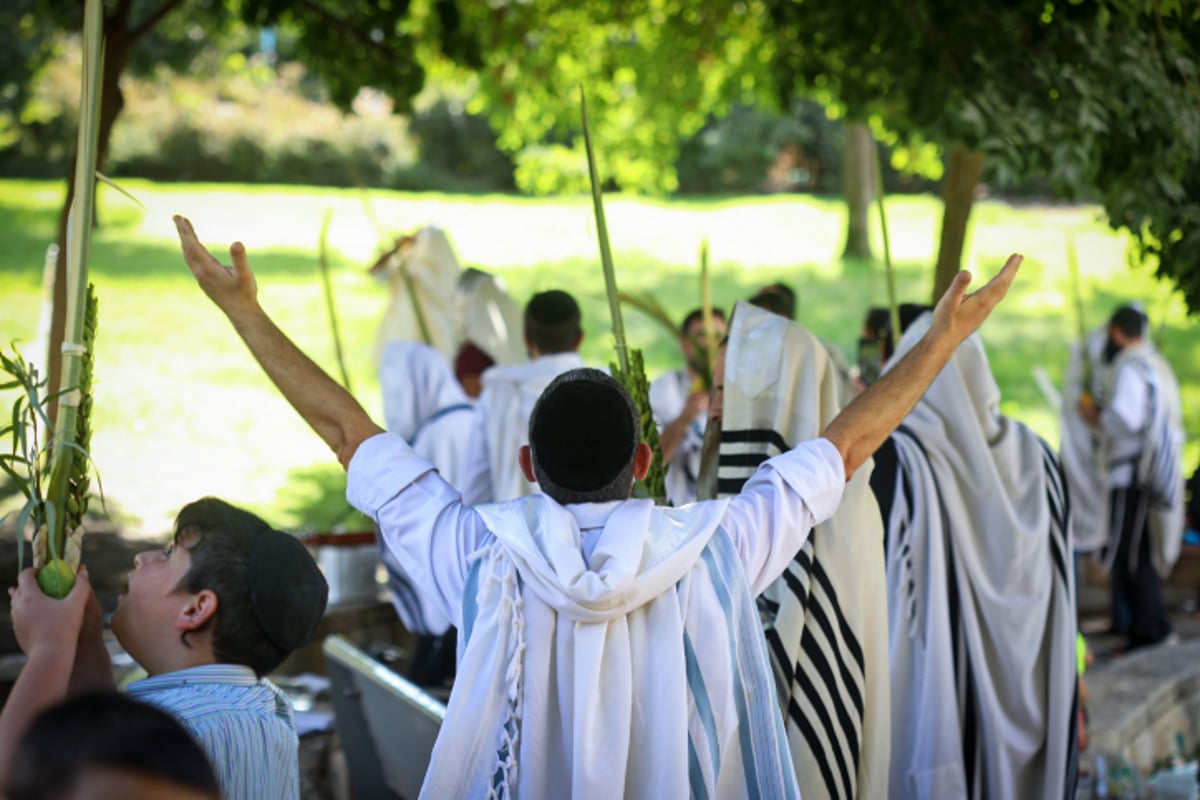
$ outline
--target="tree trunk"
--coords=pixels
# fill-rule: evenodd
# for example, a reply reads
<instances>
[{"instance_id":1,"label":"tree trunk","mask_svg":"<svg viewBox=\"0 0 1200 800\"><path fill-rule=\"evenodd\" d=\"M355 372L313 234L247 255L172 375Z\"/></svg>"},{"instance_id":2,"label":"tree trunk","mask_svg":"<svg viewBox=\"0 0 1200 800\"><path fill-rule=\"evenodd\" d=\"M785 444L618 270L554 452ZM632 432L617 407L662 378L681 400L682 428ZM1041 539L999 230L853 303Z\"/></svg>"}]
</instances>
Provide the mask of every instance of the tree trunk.
<instances>
[{"instance_id":1,"label":"tree trunk","mask_svg":"<svg viewBox=\"0 0 1200 800\"><path fill-rule=\"evenodd\" d=\"M933 303L938 301L960 269L966 237L966 230L974 199L975 191L981 176L984 159L983 153L956 146L950 153L949 160L943 182L943 218L935 276Z\"/></svg>"},{"instance_id":2,"label":"tree trunk","mask_svg":"<svg viewBox=\"0 0 1200 800\"><path fill-rule=\"evenodd\" d=\"M97 169L102 170L114 124L125 104L119 82L133 42L125 33L125 19L113 19L106 17L104 21L104 62L101 80L101 101L97 148ZM67 229L68 219L75 192L75 159L73 158L68 169L66 192L58 223L58 252L54 276L53 299L45 372L52 395L61 390L62 370L61 349L65 332L67 305ZM49 412L51 422L57 422L57 400L50 400Z\"/></svg>"},{"instance_id":3,"label":"tree trunk","mask_svg":"<svg viewBox=\"0 0 1200 800\"><path fill-rule=\"evenodd\" d=\"M869 259L873 258L870 235L869 214L871 203L874 199L877 185L875 162L875 142L869 129L864 123L856 122L848 126L843 166L843 187L848 213L847 237L842 259Z\"/></svg>"}]
</instances>

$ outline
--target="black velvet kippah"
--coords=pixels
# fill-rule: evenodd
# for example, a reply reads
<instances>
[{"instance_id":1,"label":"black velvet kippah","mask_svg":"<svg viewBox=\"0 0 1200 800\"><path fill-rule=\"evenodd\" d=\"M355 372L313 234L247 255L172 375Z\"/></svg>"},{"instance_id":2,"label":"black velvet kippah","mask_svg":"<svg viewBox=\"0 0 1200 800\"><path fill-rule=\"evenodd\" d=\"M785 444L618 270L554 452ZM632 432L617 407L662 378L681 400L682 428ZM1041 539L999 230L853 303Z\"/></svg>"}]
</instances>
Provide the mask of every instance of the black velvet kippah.
<instances>
[{"instance_id":1,"label":"black velvet kippah","mask_svg":"<svg viewBox=\"0 0 1200 800\"><path fill-rule=\"evenodd\" d=\"M248 575L251 602L256 617L271 642L281 649L290 652L307 643L312 637L325 611L328 595L328 585L316 562L303 544L293 536L276 530L268 529L255 538L249 554Z\"/></svg>"},{"instance_id":2,"label":"black velvet kippah","mask_svg":"<svg viewBox=\"0 0 1200 800\"><path fill-rule=\"evenodd\" d=\"M630 464L639 438L631 400L623 387L609 376L595 369L579 369L560 375L545 391L539 399L532 416L529 434L534 458L546 475L562 488L582 492L599 490L611 483Z\"/></svg>"}]
</instances>

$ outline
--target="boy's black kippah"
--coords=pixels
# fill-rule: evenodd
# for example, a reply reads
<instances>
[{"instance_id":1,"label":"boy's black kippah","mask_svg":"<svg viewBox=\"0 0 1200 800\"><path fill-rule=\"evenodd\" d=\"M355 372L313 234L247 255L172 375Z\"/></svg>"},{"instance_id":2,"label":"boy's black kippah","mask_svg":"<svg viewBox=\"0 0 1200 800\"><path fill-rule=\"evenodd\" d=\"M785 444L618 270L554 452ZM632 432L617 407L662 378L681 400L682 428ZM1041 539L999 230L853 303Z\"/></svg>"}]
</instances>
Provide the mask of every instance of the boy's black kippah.
<instances>
[{"instance_id":1,"label":"boy's black kippah","mask_svg":"<svg viewBox=\"0 0 1200 800\"><path fill-rule=\"evenodd\" d=\"M309 642L324 614L328 597L328 585L321 571L305 546L295 537L269 528L259 535L251 545L248 569L251 603L256 617L271 642L281 649L290 652Z\"/></svg>"},{"instance_id":2,"label":"boy's black kippah","mask_svg":"<svg viewBox=\"0 0 1200 800\"><path fill-rule=\"evenodd\" d=\"M544 390L532 415L529 436L535 459L544 472L557 486L574 491L596 491L611 484L630 463L639 440L634 409L625 389L608 375L597 370L584 368L563 373Z\"/></svg>"}]
</instances>

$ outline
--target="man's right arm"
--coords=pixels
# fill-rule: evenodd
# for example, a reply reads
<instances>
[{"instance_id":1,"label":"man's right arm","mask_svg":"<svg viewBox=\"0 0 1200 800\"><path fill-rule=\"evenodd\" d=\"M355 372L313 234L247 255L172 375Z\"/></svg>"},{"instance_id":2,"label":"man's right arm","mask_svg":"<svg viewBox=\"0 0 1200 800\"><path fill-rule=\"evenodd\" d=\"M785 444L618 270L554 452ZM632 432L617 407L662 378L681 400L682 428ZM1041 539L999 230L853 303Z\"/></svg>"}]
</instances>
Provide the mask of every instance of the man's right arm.
<instances>
[{"instance_id":1,"label":"man's right arm","mask_svg":"<svg viewBox=\"0 0 1200 800\"><path fill-rule=\"evenodd\" d=\"M288 339L258 304L256 284L241 242L231 245L232 268L222 265L199 242L189 221L176 215L175 220L186 262L203 291L223 311L264 371L292 406L337 455L339 462L346 468L361 442L381 431L352 396L324 372Z\"/></svg>"},{"instance_id":2,"label":"man's right arm","mask_svg":"<svg viewBox=\"0 0 1200 800\"><path fill-rule=\"evenodd\" d=\"M932 326L917 344L877 381L848 405L828 426L822 435L832 443L842 455L847 480L900 424L920 399L962 342L979 327L1007 292L1023 259L1020 255L1012 254L998 274L980 290L970 295L964 294L971 279L970 273L960 272L934 309Z\"/></svg>"}]
</instances>

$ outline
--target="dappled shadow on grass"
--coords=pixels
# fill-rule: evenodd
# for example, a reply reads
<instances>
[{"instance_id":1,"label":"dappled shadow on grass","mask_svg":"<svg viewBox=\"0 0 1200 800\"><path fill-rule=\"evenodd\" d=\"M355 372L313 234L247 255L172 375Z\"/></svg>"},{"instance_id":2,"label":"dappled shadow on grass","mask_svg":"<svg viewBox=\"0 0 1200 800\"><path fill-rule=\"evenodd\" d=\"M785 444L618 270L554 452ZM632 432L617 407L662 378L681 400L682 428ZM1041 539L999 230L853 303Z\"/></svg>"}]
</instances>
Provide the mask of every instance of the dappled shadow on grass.
<instances>
[{"instance_id":1,"label":"dappled shadow on grass","mask_svg":"<svg viewBox=\"0 0 1200 800\"><path fill-rule=\"evenodd\" d=\"M103 224L93 232L90 272L98 277L129 278L169 276L186 270L179 247L169 244L129 239L124 222ZM24 208L0 203L0 245L6 256L0 260L0 274L8 279L19 278L34 284L41 282L47 247L56 240L58 210L49 208ZM319 268L316 250L275 249L250 253L252 268L257 275L268 276L282 274L294 276L315 275ZM229 264L228 243L205 242L221 263Z\"/></svg>"},{"instance_id":2,"label":"dappled shadow on grass","mask_svg":"<svg viewBox=\"0 0 1200 800\"><path fill-rule=\"evenodd\" d=\"M37 283L41 279L47 247L55 242L57 231L57 210L51 210L0 205L0 247L6 255L0 261L0 274L8 277L19 275Z\"/></svg>"}]
</instances>

